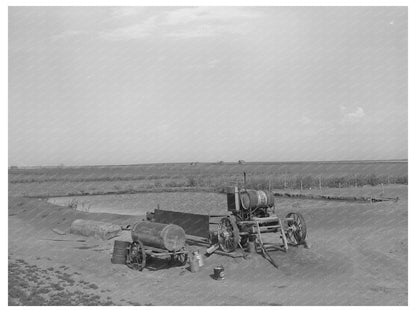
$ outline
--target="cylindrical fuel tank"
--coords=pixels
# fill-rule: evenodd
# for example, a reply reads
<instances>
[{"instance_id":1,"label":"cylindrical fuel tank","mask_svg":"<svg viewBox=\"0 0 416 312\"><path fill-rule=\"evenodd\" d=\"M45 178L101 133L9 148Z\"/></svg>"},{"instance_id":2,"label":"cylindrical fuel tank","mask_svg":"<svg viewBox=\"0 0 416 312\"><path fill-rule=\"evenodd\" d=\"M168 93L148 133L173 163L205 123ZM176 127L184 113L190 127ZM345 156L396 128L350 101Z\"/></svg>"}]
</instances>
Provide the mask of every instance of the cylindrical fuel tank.
<instances>
[{"instance_id":1,"label":"cylindrical fuel tank","mask_svg":"<svg viewBox=\"0 0 416 312\"><path fill-rule=\"evenodd\" d=\"M249 209L264 208L273 207L274 205L274 196L272 192L259 190L245 190L240 192L240 196L241 204L242 208L247 210Z\"/></svg>"},{"instance_id":2,"label":"cylindrical fuel tank","mask_svg":"<svg viewBox=\"0 0 416 312\"><path fill-rule=\"evenodd\" d=\"M145 245L168 250L169 251L178 251L182 249L185 245L185 232L182 227L172 224L165 224L145 221L134 224L132 228L131 233L133 242L139 240Z\"/></svg>"}]
</instances>

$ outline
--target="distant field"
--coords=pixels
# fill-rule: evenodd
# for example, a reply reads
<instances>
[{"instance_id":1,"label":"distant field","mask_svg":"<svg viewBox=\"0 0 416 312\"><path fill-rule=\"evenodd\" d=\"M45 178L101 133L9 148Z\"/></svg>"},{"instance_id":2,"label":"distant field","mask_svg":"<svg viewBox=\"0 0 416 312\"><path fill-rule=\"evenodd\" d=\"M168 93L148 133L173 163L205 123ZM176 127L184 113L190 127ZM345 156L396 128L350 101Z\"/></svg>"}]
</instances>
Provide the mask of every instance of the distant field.
<instances>
[{"instance_id":1,"label":"distant field","mask_svg":"<svg viewBox=\"0 0 416 312\"><path fill-rule=\"evenodd\" d=\"M220 189L227 186L243 183L243 172L247 173L247 186L255 188L268 188L269 184L274 189L312 189L322 187L335 187L339 188L355 186L387 184L408 184L408 161L373 161L355 162L293 162L271 163L245 163L241 164L231 163L153 164L145 165L72 167L19 169L15 168L9 169L9 193L17 195L43 195L72 194L112 192L132 192L145 189L174 189L179 188L206 189Z\"/></svg>"}]
</instances>

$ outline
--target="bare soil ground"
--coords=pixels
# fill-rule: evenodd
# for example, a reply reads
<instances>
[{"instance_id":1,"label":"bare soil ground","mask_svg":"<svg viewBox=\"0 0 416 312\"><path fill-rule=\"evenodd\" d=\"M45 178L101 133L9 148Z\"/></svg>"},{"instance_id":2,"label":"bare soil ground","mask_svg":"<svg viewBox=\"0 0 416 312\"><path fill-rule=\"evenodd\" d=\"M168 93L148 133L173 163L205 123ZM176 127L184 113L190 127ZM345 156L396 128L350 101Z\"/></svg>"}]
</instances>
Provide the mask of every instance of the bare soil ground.
<instances>
[{"instance_id":1,"label":"bare soil ground","mask_svg":"<svg viewBox=\"0 0 416 312\"><path fill-rule=\"evenodd\" d=\"M407 187L403 186L394 193L401 198L398 202L368 203L354 203L323 201L277 201L279 215L283 216L290 211L299 211L304 215L308 228L308 238L311 248L292 248L286 253L279 251L271 252L272 257L280 265L278 270L260 255L251 255L249 259L233 258L215 254L205 259L205 266L197 273L191 273L186 267L170 267L166 261L151 261L143 272L134 271L123 265L115 265L110 262L114 239L103 241L69 234L59 235L50 229L67 230L74 219L81 218L124 224L131 223L142 218L118 215L81 212L51 205L44 201L19 197L9 197L9 305L269 305L408 305L408 240ZM221 281L214 280L211 276L214 267L221 263L225 268L225 279ZM123 232L122 236L115 239L130 240L129 232Z\"/></svg>"}]
</instances>

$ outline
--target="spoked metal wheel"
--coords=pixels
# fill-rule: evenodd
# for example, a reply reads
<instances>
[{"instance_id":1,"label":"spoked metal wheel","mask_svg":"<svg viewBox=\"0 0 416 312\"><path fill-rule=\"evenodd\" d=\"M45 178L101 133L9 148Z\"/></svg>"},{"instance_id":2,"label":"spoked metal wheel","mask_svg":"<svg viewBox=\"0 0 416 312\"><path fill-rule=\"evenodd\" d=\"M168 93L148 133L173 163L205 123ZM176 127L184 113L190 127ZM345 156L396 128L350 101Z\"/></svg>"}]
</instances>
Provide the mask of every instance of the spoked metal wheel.
<instances>
[{"instance_id":1,"label":"spoked metal wheel","mask_svg":"<svg viewBox=\"0 0 416 312\"><path fill-rule=\"evenodd\" d=\"M144 247L141 241L134 241L130 246L127 257L127 264L133 269L137 270L142 271L146 264L146 255Z\"/></svg>"},{"instance_id":2,"label":"spoked metal wheel","mask_svg":"<svg viewBox=\"0 0 416 312\"><path fill-rule=\"evenodd\" d=\"M306 238L307 230L306 223L303 217L300 213L295 213L291 212L286 216L287 222L288 227L286 231L286 235L289 243L297 245L304 243Z\"/></svg>"},{"instance_id":3,"label":"spoked metal wheel","mask_svg":"<svg viewBox=\"0 0 416 312\"><path fill-rule=\"evenodd\" d=\"M232 217L226 217L221 219L218 225L218 243L221 249L225 252L230 252L234 251L237 247L240 240L239 231L235 219Z\"/></svg>"}]
</instances>

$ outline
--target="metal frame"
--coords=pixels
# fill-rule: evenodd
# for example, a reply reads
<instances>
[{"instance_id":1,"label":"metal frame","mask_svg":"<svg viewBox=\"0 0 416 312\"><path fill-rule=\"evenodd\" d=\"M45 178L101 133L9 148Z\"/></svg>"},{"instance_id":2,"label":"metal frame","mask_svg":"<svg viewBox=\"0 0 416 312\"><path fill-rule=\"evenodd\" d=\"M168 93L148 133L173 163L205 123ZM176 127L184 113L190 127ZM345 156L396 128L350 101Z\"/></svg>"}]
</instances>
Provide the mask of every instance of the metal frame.
<instances>
[{"instance_id":1,"label":"metal frame","mask_svg":"<svg viewBox=\"0 0 416 312\"><path fill-rule=\"evenodd\" d=\"M138 243L141 248L143 248L143 252L144 258L140 264L136 266L133 265L132 268L141 271L146 265L146 257L164 257L169 256L171 257L170 261L174 261L177 260L181 265L185 265L189 257L189 252L185 246L180 251L168 251L168 250L150 246L145 246L141 241L136 241L131 243L129 247L128 246L127 264L130 265L134 263L134 259L131 258L129 254L131 247L134 243ZM145 265L140 265L143 263Z\"/></svg>"},{"instance_id":2,"label":"metal frame","mask_svg":"<svg viewBox=\"0 0 416 312\"><path fill-rule=\"evenodd\" d=\"M252 237L265 256L271 263L277 267L272 258L268 255L266 245L279 245L278 249L282 249L287 252L289 245L295 246L303 244L307 248L306 240L306 224L301 214L292 212L288 214L285 218L281 218L274 214L274 205L267 208L258 207L253 209L242 209L241 204L241 192L246 190L235 187L227 192L227 197L228 211L223 214L208 215L201 215L197 214L156 210L152 217L156 216L167 223L171 223L179 225L184 229L187 236L196 234L210 244L206 251L209 255L219 249L225 254L231 254L239 247L244 250L242 245ZM276 233L283 244L273 243L265 243L261 235L267 233ZM164 256L173 253L155 248L151 248L147 247L146 255L155 256ZM212 232L209 225L217 225L217 230ZM270 216L268 209L273 209L273 214ZM195 229L195 223L201 228ZM260 213L254 213L260 208ZM153 222L156 219L151 218Z\"/></svg>"},{"instance_id":3,"label":"metal frame","mask_svg":"<svg viewBox=\"0 0 416 312\"><path fill-rule=\"evenodd\" d=\"M253 217L251 209L242 210L240 206L240 193L244 190L239 190L237 186L234 189L234 198L231 198L231 192L228 193L229 198L234 199L234 204L229 204L228 215L222 215L223 218L228 217L228 218L232 217L238 230L238 233L228 233L228 235L220 232L218 239L219 241L223 237L232 237L238 235L242 240L246 241L251 235L255 236L255 240L263 252L263 253L267 253L262 234L267 233L278 233L282 242L282 246L285 253L288 249L289 245L295 245L306 244L305 240L306 236L306 224L300 225L289 225L290 221L296 221L305 222L300 213L290 213L284 218L279 218L278 216L274 215L266 217ZM301 234L304 238L299 241L294 238L293 233L297 230L304 228L305 232ZM208 252L212 252L219 248L226 252L230 252L230 250L224 250L221 245L217 243L218 246L211 246ZM287 237L292 234L292 239L290 244ZM293 216L293 215L297 217L298 220L288 216ZM215 222L211 222L210 218L210 224L215 224ZM214 217L220 217L222 216L217 215ZM241 247L240 241L238 244ZM235 205L235 208L231 207Z\"/></svg>"}]
</instances>

